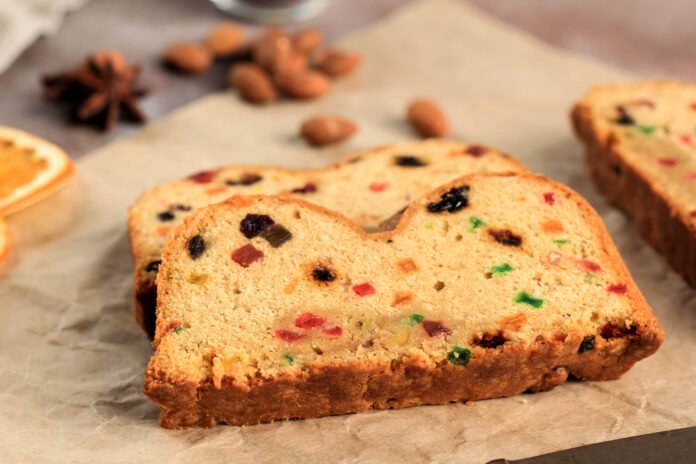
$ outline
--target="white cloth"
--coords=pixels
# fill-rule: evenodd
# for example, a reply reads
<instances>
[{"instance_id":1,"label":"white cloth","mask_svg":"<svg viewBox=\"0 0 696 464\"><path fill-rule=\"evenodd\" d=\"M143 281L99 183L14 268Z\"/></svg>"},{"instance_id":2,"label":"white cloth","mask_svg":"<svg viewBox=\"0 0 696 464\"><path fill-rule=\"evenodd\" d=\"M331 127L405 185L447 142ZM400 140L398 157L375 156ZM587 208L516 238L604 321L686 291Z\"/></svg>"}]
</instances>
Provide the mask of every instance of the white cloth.
<instances>
[{"instance_id":1,"label":"white cloth","mask_svg":"<svg viewBox=\"0 0 696 464\"><path fill-rule=\"evenodd\" d=\"M0 0L0 73L4 72L19 55L40 36L46 34L51 34L57 31L66 13L77 9L90 0Z\"/></svg>"}]
</instances>

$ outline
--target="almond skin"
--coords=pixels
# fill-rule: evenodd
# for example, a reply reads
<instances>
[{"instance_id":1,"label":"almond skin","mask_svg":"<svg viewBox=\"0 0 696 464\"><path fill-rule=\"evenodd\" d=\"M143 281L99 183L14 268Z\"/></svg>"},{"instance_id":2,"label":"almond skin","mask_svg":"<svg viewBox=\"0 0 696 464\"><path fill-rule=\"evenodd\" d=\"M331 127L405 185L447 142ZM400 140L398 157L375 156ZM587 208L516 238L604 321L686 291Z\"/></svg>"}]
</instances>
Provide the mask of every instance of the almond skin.
<instances>
[{"instance_id":1,"label":"almond skin","mask_svg":"<svg viewBox=\"0 0 696 464\"><path fill-rule=\"evenodd\" d=\"M252 47L252 55L255 62L270 72L274 72L275 67L278 63L287 59L292 53L294 49L289 38L281 28L270 28L258 39L254 43Z\"/></svg>"},{"instance_id":2,"label":"almond skin","mask_svg":"<svg viewBox=\"0 0 696 464\"><path fill-rule=\"evenodd\" d=\"M301 29L294 34L291 39L293 47L298 51L307 55L317 50L323 41L323 34L318 29L312 28L305 29Z\"/></svg>"},{"instance_id":3,"label":"almond skin","mask_svg":"<svg viewBox=\"0 0 696 464\"><path fill-rule=\"evenodd\" d=\"M281 76L287 74L292 74L302 72L308 69L308 61L306 55L295 50L292 50L290 54L278 56L272 64L272 72L274 76Z\"/></svg>"},{"instance_id":4,"label":"almond skin","mask_svg":"<svg viewBox=\"0 0 696 464\"><path fill-rule=\"evenodd\" d=\"M212 29L208 34L204 42L207 47L216 58L223 58L232 55L241 48L245 40L244 30L237 24L230 22L226 22Z\"/></svg>"},{"instance_id":5,"label":"almond skin","mask_svg":"<svg viewBox=\"0 0 696 464\"><path fill-rule=\"evenodd\" d=\"M277 98L277 94L270 77L262 67L251 63L243 63L234 66L230 69L228 77L230 85L238 90L242 98L247 101L260 104L265 104L273 101Z\"/></svg>"},{"instance_id":6,"label":"almond skin","mask_svg":"<svg viewBox=\"0 0 696 464\"><path fill-rule=\"evenodd\" d=\"M179 42L171 45L167 48L164 54L164 60L166 64L181 72L188 74L200 74L207 70L211 64L212 60L212 55L206 47L200 44L193 42Z\"/></svg>"},{"instance_id":7,"label":"almond skin","mask_svg":"<svg viewBox=\"0 0 696 464\"><path fill-rule=\"evenodd\" d=\"M319 72L307 70L302 72L287 74L278 77L277 82L280 89L290 97L301 99L310 99L320 97L329 91L330 87L330 81L325 75Z\"/></svg>"},{"instance_id":8,"label":"almond skin","mask_svg":"<svg viewBox=\"0 0 696 464\"><path fill-rule=\"evenodd\" d=\"M357 125L348 119L338 116L315 116L303 122L300 131L300 135L310 144L314 146L324 146L337 143L343 141L352 135L357 131Z\"/></svg>"},{"instance_id":9,"label":"almond skin","mask_svg":"<svg viewBox=\"0 0 696 464\"><path fill-rule=\"evenodd\" d=\"M360 64L362 60L359 54L333 48L325 51L317 62L317 68L331 77L334 78L346 75L354 71Z\"/></svg>"},{"instance_id":10,"label":"almond skin","mask_svg":"<svg viewBox=\"0 0 696 464\"><path fill-rule=\"evenodd\" d=\"M423 137L443 137L449 132L449 124L447 118L442 110L432 101L425 99L417 99L410 104L407 111L407 118L409 123L416 132Z\"/></svg>"}]
</instances>

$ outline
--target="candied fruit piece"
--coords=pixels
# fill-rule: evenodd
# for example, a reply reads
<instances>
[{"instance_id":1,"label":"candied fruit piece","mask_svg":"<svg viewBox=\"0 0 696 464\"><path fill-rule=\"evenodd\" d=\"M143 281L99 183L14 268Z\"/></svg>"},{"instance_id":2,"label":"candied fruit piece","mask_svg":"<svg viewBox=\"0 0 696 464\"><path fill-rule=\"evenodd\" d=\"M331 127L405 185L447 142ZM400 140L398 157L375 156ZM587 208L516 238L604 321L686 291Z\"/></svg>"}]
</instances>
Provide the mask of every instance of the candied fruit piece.
<instances>
[{"instance_id":1,"label":"candied fruit piece","mask_svg":"<svg viewBox=\"0 0 696 464\"><path fill-rule=\"evenodd\" d=\"M252 185L262 180L262 176L254 173L243 173L238 180L225 180L225 184L229 186L238 186L236 185L247 186Z\"/></svg>"},{"instance_id":2,"label":"candied fruit piece","mask_svg":"<svg viewBox=\"0 0 696 464\"><path fill-rule=\"evenodd\" d=\"M637 125L636 128L638 131L646 135L650 135L656 131L656 127L653 126Z\"/></svg>"},{"instance_id":3,"label":"candied fruit piece","mask_svg":"<svg viewBox=\"0 0 696 464\"><path fill-rule=\"evenodd\" d=\"M248 267L252 264L258 260L262 259L264 255L263 251L257 249L251 244L247 244L233 251L231 255L231 259L238 264L244 268Z\"/></svg>"},{"instance_id":4,"label":"candied fruit piece","mask_svg":"<svg viewBox=\"0 0 696 464\"><path fill-rule=\"evenodd\" d=\"M678 161L674 158L666 158L662 157L664 158L657 158L657 163L663 166L668 167L673 167L677 165Z\"/></svg>"},{"instance_id":5,"label":"candied fruit piece","mask_svg":"<svg viewBox=\"0 0 696 464\"><path fill-rule=\"evenodd\" d=\"M180 211L191 211L192 207L190 205L180 204L176 203L178 204L173 204L171 207L172 209Z\"/></svg>"},{"instance_id":6,"label":"candied fruit piece","mask_svg":"<svg viewBox=\"0 0 696 464\"><path fill-rule=\"evenodd\" d=\"M396 291L392 299L391 306L395 307L403 305L407 305L413 302L413 293L409 291Z\"/></svg>"},{"instance_id":7,"label":"candied fruit piece","mask_svg":"<svg viewBox=\"0 0 696 464\"><path fill-rule=\"evenodd\" d=\"M558 233L564 232L564 227L563 223L557 220L549 220L542 223L541 227L544 232L549 234Z\"/></svg>"},{"instance_id":8,"label":"candied fruit piece","mask_svg":"<svg viewBox=\"0 0 696 464\"><path fill-rule=\"evenodd\" d=\"M488 230L488 234L497 242L503 245L508 246L514 246L516 247L522 245L522 237L514 233L508 229L494 229L492 228Z\"/></svg>"},{"instance_id":9,"label":"candied fruit piece","mask_svg":"<svg viewBox=\"0 0 696 464\"><path fill-rule=\"evenodd\" d=\"M409 316L409 320L413 322L414 324L415 325L419 324L423 322L425 318L423 315L416 313L414 313Z\"/></svg>"},{"instance_id":10,"label":"candied fruit piece","mask_svg":"<svg viewBox=\"0 0 696 464\"><path fill-rule=\"evenodd\" d=\"M168 226L161 226L156 229L157 236L158 235L164 237L168 236L171 231L172 228Z\"/></svg>"},{"instance_id":11,"label":"candied fruit piece","mask_svg":"<svg viewBox=\"0 0 696 464\"><path fill-rule=\"evenodd\" d=\"M432 202L427 205L427 210L431 213L441 213L445 212L452 213L456 212L468 206L468 198L469 186L465 185L464 186L452 188L447 192L441 195L440 201L436 202Z\"/></svg>"},{"instance_id":12,"label":"candied fruit piece","mask_svg":"<svg viewBox=\"0 0 696 464\"><path fill-rule=\"evenodd\" d=\"M288 354L284 354L286 355L283 355L283 360L289 365L293 365L295 361L294 357Z\"/></svg>"},{"instance_id":13,"label":"candied fruit piece","mask_svg":"<svg viewBox=\"0 0 696 464\"><path fill-rule=\"evenodd\" d=\"M189 180L191 180L197 183L206 184L204 183L209 183L214 179L215 173L216 172L210 171L203 171L190 176L189 175Z\"/></svg>"},{"instance_id":14,"label":"candied fruit piece","mask_svg":"<svg viewBox=\"0 0 696 464\"><path fill-rule=\"evenodd\" d=\"M198 258L203 254L206 249L206 244L204 240L201 235L195 235L188 240L187 245L188 252L190 257L194 260Z\"/></svg>"},{"instance_id":15,"label":"candied fruit piece","mask_svg":"<svg viewBox=\"0 0 696 464\"><path fill-rule=\"evenodd\" d=\"M617 106L617 111L619 115L614 122L620 125L634 125L635 121L632 117L628 112L625 107L621 106Z\"/></svg>"},{"instance_id":16,"label":"candied fruit piece","mask_svg":"<svg viewBox=\"0 0 696 464\"><path fill-rule=\"evenodd\" d=\"M592 273L600 272L602 269L600 265L592 261L585 259L580 259L576 261L581 270Z\"/></svg>"},{"instance_id":17,"label":"candied fruit piece","mask_svg":"<svg viewBox=\"0 0 696 464\"><path fill-rule=\"evenodd\" d=\"M465 151L465 153L476 158L478 158L485 154L486 150L487 152L487 147L479 145L472 145L468 147L467 147Z\"/></svg>"},{"instance_id":18,"label":"candied fruit piece","mask_svg":"<svg viewBox=\"0 0 696 464\"><path fill-rule=\"evenodd\" d=\"M394 343L400 346L403 346L407 344L410 338L411 333L411 329L409 328L401 328L396 331L396 333L394 339Z\"/></svg>"},{"instance_id":19,"label":"candied fruit piece","mask_svg":"<svg viewBox=\"0 0 696 464\"><path fill-rule=\"evenodd\" d=\"M308 182L303 186L302 187L291 190L292 193L301 194L313 193L317 191L318 190L316 184L312 182Z\"/></svg>"},{"instance_id":20,"label":"candied fruit piece","mask_svg":"<svg viewBox=\"0 0 696 464\"><path fill-rule=\"evenodd\" d=\"M433 320L426 320L428 319L422 321L422 326L424 330L430 337L443 336L445 337L451 335L451 330L446 327L441 321Z\"/></svg>"},{"instance_id":21,"label":"candied fruit piece","mask_svg":"<svg viewBox=\"0 0 696 464\"><path fill-rule=\"evenodd\" d=\"M469 232L474 232L480 228L486 225L484 221L482 219L473 216L469 218Z\"/></svg>"},{"instance_id":22,"label":"candied fruit piece","mask_svg":"<svg viewBox=\"0 0 696 464\"><path fill-rule=\"evenodd\" d=\"M339 337L342 335L343 331L342 327L338 326L333 326L335 327L331 327L322 329L322 332L326 335L330 337Z\"/></svg>"},{"instance_id":23,"label":"candied fruit piece","mask_svg":"<svg viewBox=\"0 0 696 464\"><path fill-rule=\"evenodd\" d=\"M582 353L584 352L593 350L595 347L595 336L593 335L588 335L590 336L585 336L582 341L578 350L578 353Z\"/></svg>"},{"instance_id":24,"label":"candied fruit piece","mask_svg":"<svg viewBox=\"0 0 696 464\"><path fill-rule=\"evenodd\" d=\"M608 293L613 293L618 295L622 295L626 293L627 292L627 288L626 284L610 284L607 288Z\"/></svg>"},{"instance_id":25,"label":"candied fruit piece","mask_svg":"<svg viewBox=\"0 0 696 464\"><path fill-rule=\"evenodd\" d=\"M312 278L317 281L324 282L330 282L335 280L336 276L330 268L323 266L316 266L312 271Z\"/></svg>"},{"instance_id":26,"label":"candied fruit piece","mask_svg":"<svg viewBox=\"0 0 696 464\"><path fill-rule=\"evenodd\" d=\"M427 166L428 163L424 161L420 158L412 155L399 155L395 157L395 164L399 166L406 167L420 167Z\"/></svg>"},{"instance_id":27,"label":"candied fruit piece","mask_svg":"<svg viewBox=\"0 0 696 464\"><path fill-rule=\"evenodd\" d=\"M162 263L162 262L161 258L160 260L156 260L151 262L147 264L146 269L145 267L146 272L158 272L160 264Z\"/></svg>"},{"instance_id":28,"label":"candied fruit piece","mask_svg":"<svg viewBox=\"0 0 696 464\"><path fill-rule=\"evenodd\" d=\"M500 318L499 325L503 331L511 331L516 332L522 330L527 323L528 319L526 314L523 312L519 312L514 314Z\"/></svg>"},{"instance_id":29,"label":"candied fruit piece","mask_svg":"<svg viewBox=\"0 0 696 464\"><path fill-rule=\"evenodd\" d=\"M545 203L551 206L555 204L556 200L556 196L554 192L545 192L547 193L543 193L543 198Z\"/></svg>"},{"instance_id":30,"label":"candied fruit piece","mask_svg":"<svg viewBox=\"0 0 696 464\"><path fill-rule=\"evenodd\" d=\"M679 136L679 140L683 143L689 145L693 144L692 143L692 138L690 135L684 134Z\"/></svg>"},{"instance_id":31,"label":"candied fruit piece","mask_svg":"<svg viewBox=\"0 0 696 464\"><path fill-rule=\"evenodd\" d=\"M398 261L397 264L398 268L403 272L407 274L410 273L415 272L418 270L417 266L413 260L409 258L408 258Z\"/></svg>"},{"instance_id":32,"label":"candied fruit piece","mask_svg":"<svg viewBox=\"0 0 696 464\"><path fill-rule=\"evenodd\" d=\"M175 216L172 212L168 211L163 211L165 212L159 212L157 216L159 220L163 222L175 220Z\"/></svg>"},{"instance_id":33,"label":"candied fruit piece","mask_svg":"<svg viewBox=\"0 0 696 464\"><path fill-rule=\"evenodd\" d=\"M457 346L454 346L448 354L447 358L452 364L466 366L469 362L471 357L471 353L469 349Z\"/></svg>"},{"instance_id":34,"label":"candied fruit piece","mask_svg":"<svg viewBox=\"0 0 696 464\"><path fill-rule=\"evenodd\" d=\"M303 329L311 329L319 327L325 324L326 318L321 316L316 315L310 312L306 312L297 316L294 323L296 327Z\"/></svg>"},{"instance_id":35,"label":"candied fruit piece","mask_svg":"<svg viewBox=\"0 0 696 464\"><path fill-rule=\"evenodd\" d=\"M389 187L389 183L384 182L382 183L374 183L370 184L369 189L370 191L378 193L384 191Z\"/></svg>"},{"instance_id":36,"label":"candied fruit piece","mask_svg":"<svg viewBox=\"0 0 696 464\"><path fill-rule=\"evenodd\" d=\"M525 291L521 291L516 294L513 299L515 303L522 304L526 304L538 309L542 307L545 301L541 298L534 297Z\"/></svg>"},{"instance_id":37,"label":"candied fruit piece","mask_svg":"<svg viewBox=\"0 0 696 464\"><path fill-rule=\"evenodd\" d=\"M263 231L275 223L271 217L267 215L251 214L247 214L240 223L240 230L245 237L249 239L256 237Z\"/></svg>"},{"instance_id":38,"label":"candied fruit piece","mask_svg":"<svg viewBox=\"0 0 696 464\"><path fill-rule=\"evenodd\" d=\"M363 297L375 294L376 290L372 284L368 282L364 282L364 283L353 285L352 288L356 295Z\"/></svg>"},{"instance_id":39,"label":"candied fruit piece","mask_svg":"<svg viewBox=\"0 0 696 464\"><path fill-rule=\"evenodd\" d=\"M492 266L489 272L493 275L503 275L507 274L513 270L512 266L509 263L505 262L498 265Z\"/></svg>"},{"instance_id":40,"label":"candied fruit piece","mask_svg":"<svg viewBox=\"0 0 696 464\"><path fill-rule=\"evenodd\" d=\"M292 239L292 233L283 226L279 224L273 224L265 229L259 235L268 242L273 248L277 248Z\"/></svg>"},{"instance_id":41,"label":"candied fruit piece","mask_svg":"<svg viewBox=\"0 0 696 464\"><path fill-rule=\"evenodd\" d=\"M571 242L567 239L555 239L551 241L560 248L561 247Z\"/></svg>"},{"instance_id":42,"label":"candied fruit piece","mask_svg":"<svg viewBox=\"0 0 696 464\"><path fill-rule=\"evenodd\" d=\"M281 330L274 330L274 336L277 340L282 341L286 343L293 343L298 341L305 337L305 334L300 333L288 330L281 329Z\"/></svg>"}]
</instances>

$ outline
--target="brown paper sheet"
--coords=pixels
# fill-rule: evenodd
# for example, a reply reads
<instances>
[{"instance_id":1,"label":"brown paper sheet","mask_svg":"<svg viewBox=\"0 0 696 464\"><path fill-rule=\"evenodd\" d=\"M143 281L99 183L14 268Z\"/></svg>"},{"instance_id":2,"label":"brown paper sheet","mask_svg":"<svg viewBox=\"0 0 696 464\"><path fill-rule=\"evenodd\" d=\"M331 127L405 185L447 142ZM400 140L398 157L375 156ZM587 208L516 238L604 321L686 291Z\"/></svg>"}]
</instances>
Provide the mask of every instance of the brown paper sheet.
<instances>
[{"instance_id":1,"label":"brown paper sheet","mask_svg":"<svg viewBox=\"0 0 696 464\"><path fill-rule=\"evenodd\" d=\"M696 424L696 292L685 285L638 236L630 223L599 196L583 171L580 148L571 135L567 115L571 103L591 84L626 79L630 76L588 60L563 54L487 17L456 0L434 0L411 5L376 26L345 39L345 46L364 52L366 61L359 73L340 82L328 97L309 104L285 102L264 109L242 104L232 93L221 93L201 100L146 128L134 138L109 145L80 161L78 180L61 193L10 220L16 244L0 280L0 462L256 462L483 462L497 457L519 458L599 441ZM569 383L548 393L485 401L474 404L415 408L240 428L222 426L210 430L166 431L155 425L159 410L142 395L143 373L151 349L132 318L131 285L132 270L125 225L127 207L148 187L204 168L229 163L270 163L288 166L320 166L352 150L412 138L402 118L407 100L422 94L441 102L452 120L455 138L494 145L519 156L528 166L577 189L599 210L641 288L666 329L667 342L656 355L642 362L617 382ZM344 146L323 150L308 149L295 135L302 118L320 112L338 112L360 122L361 132Z\"/></svg>"}]
</instances>

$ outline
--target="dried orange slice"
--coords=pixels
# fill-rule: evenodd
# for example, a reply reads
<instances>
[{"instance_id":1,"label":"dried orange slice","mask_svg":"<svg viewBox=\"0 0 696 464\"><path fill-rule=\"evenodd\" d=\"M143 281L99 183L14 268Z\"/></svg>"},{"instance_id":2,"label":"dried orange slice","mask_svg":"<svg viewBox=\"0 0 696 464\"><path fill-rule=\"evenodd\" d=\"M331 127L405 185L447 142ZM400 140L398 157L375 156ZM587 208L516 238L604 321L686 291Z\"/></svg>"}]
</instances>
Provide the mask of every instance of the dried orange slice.
<instances>
[{"instance_id":1,"label":"dried orange slice","mask_svg":"<svg viewBox=\"0 0 696 464\"><path fill-rule=\"evenodd\" d=\"M4 217L28 206L44 198L65 184L74 175L74 166L63 150L48 141L16 129L0 126L0 217Z\"/></svg>"},{"instance_id":2,"label":"dried orange slice","mask_svg":"<svg viewBox=\"0 0 696 464\"><path fill-rule=\"evenodd\" d=\"M6 256L9 250L10 246L10 241L9 230L5 222L0 218L0 262L2 262Z\"/></svg>"}]
</instances>

